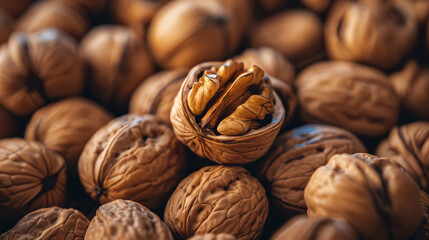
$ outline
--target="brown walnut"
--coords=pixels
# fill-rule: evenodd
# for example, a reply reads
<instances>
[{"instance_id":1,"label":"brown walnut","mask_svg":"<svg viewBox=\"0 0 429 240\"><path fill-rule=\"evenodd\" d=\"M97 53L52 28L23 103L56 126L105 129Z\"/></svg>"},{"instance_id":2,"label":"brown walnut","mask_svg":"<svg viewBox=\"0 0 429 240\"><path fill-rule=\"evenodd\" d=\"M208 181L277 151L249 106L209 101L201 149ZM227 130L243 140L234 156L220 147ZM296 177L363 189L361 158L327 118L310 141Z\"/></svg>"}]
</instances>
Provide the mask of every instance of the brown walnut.
<instances>
[{"instance_id":1,"label":"brown walnut","mask_svg":"<svg viewBox=\"0 0 429 240\"><path fill-rule=\"evenodd\" d=\"M285 119L285 110L279 97L272 89L270 79L259 67L253 66L246 70L241 62L229 60L223 64L219 62L209 62L198 65L191 70L183 83L174 103L170 116L173 129L178 139L188 146L191 150L201 156L219 163L247 163L255 160L260 157L269 149L280 129ZM264 139L263 143L259 139Z\"/></svg>"},{"instance_id":2,"label":"brown walnut","mask_svg":"<svg viewBox=\"0 0 429 240\"><path fill-rule=\"evenodd\" d=\"M288 221L271 236L270 240L317 240L321 239L326 240L358 240L359 238L357 234L353 228L348 224L344 221L339 220L330 218L319 217L310 219L305 215L301 215L293 218Z\"/></svg>"},{"instance_id":3,"label":"brown walnut","mask_svg":"<svg viewBox=\"0 0 429 240\"><path fill-rule=\"evenodd\" d=\"M261 233L268 213L268 201L263 188L257 179L252 177L248 171L241 167L235 166L221 166L211 166L200 169L182 180L170 198L167 204L164 215L164 220L176 237L183 239L199 234L212 233L216 234L223 233L227 233L231 234L240 240L244 240L257 239Z\"/></svg>"},{"instance_id":4,"label":"brown walnut","mask_svg":"<svg viewBox=\"0 0 429 240\"><path fill-rule=\"evenodd\" d=\"M90 74L89 84L90 90L94 98L106 105L118 109L126 107L130 98L132 93L144 79L150 75L155 71L155 67L146 48L144 41L137 36L132 30L126 27L117 25L106 25L95 28L82 40L81 49L82 56L89 67Z\"/></svg>"},{"instance_id":5,"label":"brown walnut","mask_svg":"<svg viewBox=\"0 0 429 240\"><path fill-rule=\"evenodd\" d=\"M150 209L153 209L160 205L180 179L185 165L184 147L177 140L168 124L150 115L138 116L140 115L129 114L115 119L97 131L87 143L79 160L78 167L80 179L86 191L92 198L104 203L119 199L126 199L138 202Z\"/></svg>"},{"instance_id":6,"label":"brown walnut","mask_svg":"<svg viewBox=\"0 0 429 240\"><path fill-rule=\"evenodd\" d=\"M4 45L0 48L0 72L2 73L0 77L0 102L9 112L19 115L28 115L38 108L54 99L78 95L81 93L84 81L83 76L83 64L77 50L76 44L72 38L54 29L46 29L32 34L28 34L20 32L15 32L10 38L8 44Z\"/></svg>"},{"instance_id":7,"label":"brown walnut","mask_svg":"<svg viewBox=\"0 0 429 240\"><path fill-rule=\"evenodd\" d=\"M65 204L66 186L66 166L64 160L61 156L45 147L39 143L17 138L6 139L0 140L0 222L12 223L28 213L43 207L57 206L61 206Z\"/></svg>"},{"instance_id":8,"label":"brown walnut","mask_svg":"<svg viewBox=\"0 0 429 240\"><path fill-rule=\"evenodd\" d=\"M321 217L341 218L349 223L358 233L361 239L376 239L380 240L391 239L406 239L416 230L421 220L422 214L419 199L419 192L418 187L405 171L397 164L387 159L364 153L357 154L335 154L326 165L317 169L312 176L305 189L304 195L308 210L307 214L310 218Z\"/></svg>"},{"instance_id":9,"label":"brown walnut","mask_svg":"<svg viewBox=\"0 0 429 240\"><path fill-rule=\"evenodd\" d=\"M334 0L300 0L301 3L306 7L318 13L324 13L328 11L332 4L333 4Z\"/></svg>"},{"instance_id":10,"label":"brown walnut","mask_svg":"<svg viewBox=\"0 0 429 240\"><path fill-rule=\"evenodd\" d=\"M77 164L82 151L85 145L94 133L113 119L112 115L100 106L89 100L81 98L70 98L49 105L40 109L35 112L27 126L24 137L28 140L32 140L40 142L49 149L58 153L64 157L67 165L67 177L77 177Z\"/></svg>"},{"instance_id":11,"label":"brown walnut","mask_svg":"<svg viewBox=\"0 0 429 240\"><path fill-rule=\"evenodd\" d=\"M196 235L192 237L187 239L188 240L236 240L236 239L233 235L224 233L217 234L209 233L208 234L204 234Z\"/></svg>"},{"instance_id":12,"label":"brown walnut","mask_svg":"<svg viewBox=\"0 0 429 240\"><path fill-rule=\"evenodd\" d=\"M170 122L170 114L174 101L174 99L179 91L183 81L186 77L188 71L179 69L180 70L166 70L155 74L144 80L134 92L131 98L130 103L129 112L139 114L152 114L161 119L167 122Z\"/></svg>"},{"instance_id":13,"label":"brown walnut","mask_svg":"<svg viewBox=\"0 0 429 240\"><path fill-rule=\"evenodd\" d=\"M0 0L0 8L15 18L17 17L26 10L27 7L31 4L33 0L17 0L13 1L9 0Z\"/></svg>"},{"instance_id":14,"label":"brown walnut","mask_svg":"<svg viewBox=\"0 0 429 240\"><path fill-rule=\"evenodd\" d=\"M74 240L83 240L90 221L79 211L74 209L65 209L57 207L51 207L49 208L42 208L32 212L23 217L12 229L0 236L1 240L31 239L34 240L57 240L61 239Z\"/></svg>"},{"instance_id":15,"label":"brown walnut","mask_svg":"<svg viewBox=\"0 0 429 240\"><path fill-rule=\"evenodd\" d=\"M92 219L85 235L85 240L97 240L101 239L110 240L122 239L133 240L138 240L142 239L147 240L174 240L167 226L158 216L142 205L132 201L119 199L102 205L97 211L96 216Z\"/></svg>"},{"instance_id":16,"label":"brown walnut","mask_svg":"<svg viewBox=\"0 0 429 240\"><path fill-rule=\"evenodd\" d=\"M313 173L317 168L326 164L332 155L339 153L349 153L366 152L366 149L357 137L348 131L340 128L326 125L304 125L278 136L271 149L261 160L262 166L259 173L261 182L265 187L274 206L282 215L287 216L306 212L307 208L304 201L304 189Z\"/></svg>"},{"instance_id":17,"label":"brown walnut","mask_svg":"<svg viewBox=\"0 0 429 240\"><path fill-rule=\"evenodd\" d=\"M396 122L399 106L399 99L391 83L386 75L377 69L350 62L334 61L318 62L301 72L296 81L297 93L299 104L301 108L301 117L308 122L321 122L339 126L361 135L376 136L386 133Z\"/></svg>"}]
</instances>

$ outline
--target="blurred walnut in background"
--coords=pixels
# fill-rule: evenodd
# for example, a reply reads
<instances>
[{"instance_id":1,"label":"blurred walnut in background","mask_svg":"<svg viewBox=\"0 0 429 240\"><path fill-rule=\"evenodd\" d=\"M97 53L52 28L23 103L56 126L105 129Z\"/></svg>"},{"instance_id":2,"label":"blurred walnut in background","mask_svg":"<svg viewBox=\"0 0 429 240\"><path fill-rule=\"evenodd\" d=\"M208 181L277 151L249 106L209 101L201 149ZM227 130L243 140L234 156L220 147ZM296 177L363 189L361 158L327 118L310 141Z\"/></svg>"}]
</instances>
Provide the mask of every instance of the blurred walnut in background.
<instances>
[{"instance_id":1,"label":"blurred walnut in background","mask_svg":"<svg viewBox=\"0 0 429 240\"><path fill-rule=\"evenodd\" d=\"M0 8L9 14L13 17L16 18L23 13L26 9L33 1L34 0L0 0Z\"/></svg>"},{"instance_id":2,"label":"blurred walnut in background","mask_svg":"<svg viewBox=\"0 0 429 240\"><path fill-rule=\"evenodd\" d=\"M14 21L12 17L6 11L0 10L0 44L6 43L8 39L13 30L13 27Z\"/></svg>"},{"instance_id":3,"label":"blurred walnut in background","mask_svg":"<svg viewBox=\"0 0 429 240\"><path fill-rule=\"evenodd\" d=\"M306 7L318 13L323 13L327 12L335 0L300 0L301 3Z\"/></svg>"},{"instance_id":4,"label":"blurred walnut in background","mask_svg":"<svg viewBox=\"0 0 429 240\"><path fill-rule=\"evenodd\" d=\"M427 22L429 15L429 1L425 0L408 0L405 2L408 2L412 7L418 20L419 24L419 25L423 26ZM401 0L396 0L399 1Z\"/></svg>"}]
</instances>

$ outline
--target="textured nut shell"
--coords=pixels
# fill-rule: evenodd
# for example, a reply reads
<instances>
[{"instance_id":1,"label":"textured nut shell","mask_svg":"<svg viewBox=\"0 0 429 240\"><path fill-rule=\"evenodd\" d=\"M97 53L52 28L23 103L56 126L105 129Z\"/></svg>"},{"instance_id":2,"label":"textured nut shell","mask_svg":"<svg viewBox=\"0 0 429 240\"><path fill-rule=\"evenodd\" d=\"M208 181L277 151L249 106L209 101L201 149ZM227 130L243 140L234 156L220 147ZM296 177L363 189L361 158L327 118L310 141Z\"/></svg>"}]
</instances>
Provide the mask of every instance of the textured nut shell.
<instances>
[{"instance_id":1,"label":"textured nut shell","mask_svg":"<svg viewBox=\"0 0 429 240\"><path fill-rule=\"evenodd\" d=\"M278 136L268 154L261 159L262 165L260 172L260 179L269 194L274 205L283 215L289 215L299 213L304 213L307 209L304 200L304 189L313 173L317 168L326 164L332 155L339 153L349 153L366 152L366 149L357 137L348 131L340 128L326 125L305 125Z\"/></svg>"},{"instance_id":2,"label":"textured nut shell","mask_svg":"<svg viewBox=\"0 0 429 240\"><path fill-rule=\"evenodd\" d=\"M209 234L196 235L192 237L187 239L188 240L236 240L236 238L230 234L220 233L222 234L217 234L207 233Z\"/></svg>"},{"instance_id":3,"label":"textured nut shell","mask_svg":"<svg viewBox=\"0 0 429 240\"><path fill-rule=\"evenodd\" d=\"M89 224L89 220L79 211L74 209L65 209L57 207L52 207L48 208L43 208L30 213L23 217L12 229L0 236L0 239L5 240L29 239L38 240L64 239L71 240L83 240L84 236Z\"/></svg>"},{"instance_id":4,"label":"textured nut shell","mask_svg":"<svg viewBox=\"0 0 429 240\"><path fill-rule=\"evenodd\" d=\"M329 9L331 5L334 1L332 0L300 0L301 3L306 7L318 13L324 13Z\"/></svg>"},{"instance_id":5,"label":"textured nut shell","mask_svg":"<svg viewBox=\"0 0 429 240\"><path fill-rule=\"evenodd\" d=\"M6 12L10 14L12 16L16 18L18 16L23 12L24 12L27 7L32 3L32 0L18 0L14 1L8 0L0 0L0 9L2 9Z\"/></svg>"},{"instance_id":6,"label":"textured nut shell","mask_svg":"<svg viewBox=\"0 0 429 240\"><path fill-rule=\"evenodd\" d=\"M338 1L332 8L325 25L325 37L327 52L331 59L345 60L371 64L385 70L395 67L410 51L416 40L418 31L417 26L417 20L412 10L408 4L403 1L379 1L380 3L393 6L395 12L383 13L385 6L377 7L371 6L378 1L368 1L365 4L364 1ZM402 25L396 23L395 21L402 21Z\"/></svg>"},{"instance_id":7,"label":"textured nut shell","mask_svg":"<svg viewBox=\"0 0 429 240\"><path fill-rule=\"evenodd\" d=\"M184 147L177 141L169 125L151 115L142 116L130 114L113 120L96 132L86 145L81 155L78 165L80 179L86 191L92 198L104 203L119 199L129 199L140 203L150 209L157 207L178 182L185 164Z\"/></svg>"},{"instance_id":8,"label":"textured nut shell","mask_svg":"<svg viewBox=\"0 0 429 240\"><path fill-rule=\"evenodd\" d=\"M421 219L421 208L419 202L419 191L417 186L405 171L396 164L385 158L381 158L368 154L337 154L330 159L327 165L319 168L315 171L305 189L304 195L308 210L307 215L311 218L321 216L325 217L342 218L357 230L361 238L368 239L389 239L389 235L395 239L407 239L417 228Z\"/></svg>"},{"instance_id":9,"label":"textured nut shell","mask_svg":"<svg viewBox=\"0 0 429 240\"><path fill-rule=\"evenodd\" d=\"M291 219L280 228L271 236L270 240L329 240L358 240L359 237L353 228L344 221L321 217L309 219L306 215L301 215Z\"/></svg>"},{"instance_id":10,"label":"textured nut shell","mask_svg":"<svg viewBox=\"0 0 429 240\"><path fill-rule=\"evenodd\" d=\"M369 67L349 62L335 61L319 62L305 69L297 78L296 82L298 100L301 108L301 115L304 120L308 122L323 122L342 127L358 134L373 136L381 135L387 132L396 122L399 105L399 99L392 85L386 75L374 68Z\"/></svg>"},{"instance_id":11,"label":"textured nut shell","mask_svg":"<svg viewBox=\"0 0 429 240\"><path fill-rule=\"evenodd\" d=\"M177 237L186 238L199 234L210 233L228 233L234 235L237 239L244 240L257 239L261 233L268 213L268 201L263 188L257 179L252 177L248 171L241 167L235 166L230 166L211 166L200 169L182 180L170 198L167 204L164 215L164 220L171 230Z\"/></svg>"},{"instance_id":12,"label":"textured nut shell","mask_svg":"<svg viewBox=\"0 0 429 240\"><path fill-rule=\"evenodd\" d=\"M106 25L95 28L82 40L81 47L81 52L90 69L90 81L89 86L93 97L105 104L117 108L123 108L127 105L132 93L144 79L154 72L155 68L143 41L130 29L124 26Z\"/></svg>"},{"instance_id":13,"label":"textured nut shell","mask_svg":"<svg viewBox=\"0 0 429 240\"><path fill-rule=\"evenodd\" d=\"M208 62L197 65L191 70L183 83L179 92L175 99L170 115L172 126L177 138L199 156L207 158L218 163L237 164L242 164L251 162L257 159L266 153L274 141L285 119L285 111L278 95L274 91L274 96L275 102L273 120L265 126L240 136L230 136L216 135L200 127L197 123L194 115L190 111L187 104L187 96L194 83L198 81L198 75L213 66L220 66L222 62Z\"/></svg>"},{"instance_id":14,"label":"textured nut shell","mask_svg":"<svg viewBox=\"0 0 429 240\"><path fill-rule=\"evenodd\" d=\"M61 156L51 151L39 143L16 138L0 140L0 221L4 221L11 223L17 220L29 212L45 207L54 206L61 206L65 204L66 186L66 175L65 162Z\"/></svg>"},{"instance_id":15,"label":"textured nut shell","mask_svg":"<svg viewBox=\"0 0 429 240\"><path fill-rule=\"evenodd\" d=\"M47 29L31 34L27 34L20 32L15 32L11 37L7 45L3 45L0 49L0 72L2 73L0 77L0 101L7 110L18 115L27 115L31 113L39 107L53 99L69 96L74 96L81 93L83 86L83 64L77 50L76 44L72 38L54 29Z\"/></svg>"},{"instance_id":16,"label":"textured nut shell","mask_svg":"<svg viewBox=\"0 0 429 240\"><path fill-rule=\"evenodd\" d=\"M97 211L96 216L92 219L85 236L86 240L110 239L114 240L118 239L139 240L137 239L152 240L173 240L172 236L169 229L159 217L148 209L140 204L132 201L119 199L102 205Z\"/></svg>"},{"instance_id":17,"label":"textured nut shell","mask_svg":"<svg viewBox=\"0 0 429 240\"><path fill-rule=\"evenodd\" d=\"M167 122L170 122L170 114L174 101L175 97L179 91L183 81L187 74L187 70L167 70L155 74L144 80L134 92L131 98L129 110L130 113L145 114L152 114L161 119Z\"/></svg>"},{"instance_id":18,"label":"textured nut shell","mask_svg":"<svg viewBox=\"0 0 429 240\"><path fill-rule=\"evenodd\" d=\"M67 165L67 173L68 177L77 177L77 164L81 153L85 145L94 133L100 128L108 123L114 117L100 106L91 101L81 98L70 98L49 105L40 109L35 112L27 126L25 133L25 138L29 140L39 141L49 149L58 153L64 157Z\"/></svg>"}]
</instances>

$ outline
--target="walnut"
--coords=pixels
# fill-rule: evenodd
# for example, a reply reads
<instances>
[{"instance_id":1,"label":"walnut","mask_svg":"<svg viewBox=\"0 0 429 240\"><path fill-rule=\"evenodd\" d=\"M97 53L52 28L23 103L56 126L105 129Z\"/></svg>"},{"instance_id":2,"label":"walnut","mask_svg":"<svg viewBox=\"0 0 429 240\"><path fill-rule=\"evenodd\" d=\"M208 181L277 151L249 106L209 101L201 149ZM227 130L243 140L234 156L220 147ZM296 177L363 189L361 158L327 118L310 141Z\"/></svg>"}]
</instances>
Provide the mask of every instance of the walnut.
<instances>
[{"instance_id":1,"label":"walnut","mask_svg":"<svg viewBox=\"0 0 429 240\"><path fill-rule=\"evenodd\" d=\"M15 18L22 14L32 2L32 0L17 0L13 1L9 0L0 0L0 8Z\"/></svg>"},{"instance_id":2,"label":"walnut","mask_svg":"<svg viewBox=\"0 0 429 240\"><path fill-rule=\"evenodd\" d=\"M56 239L79 240L83 240L84 236L89 224L89 220L80 212L74 209L65 209L57 207L52 207L48 208L43 208L32 212L23 217L12 229L0 236L0 239L5 240L25 239L44 240Z\"/></svg>"},{"instance_id":3,"label":"walnut","mask_svg":"<svg viewBox=\"0 0 429 240\"><path fill-rule=\"evenodd\" d=\"M327 12L330 8L334 1L332 0L300 0L301 3L308 8L318 13L323 13Z\"/></svg>"},{"instance_id":4,"label":"walnut","mask_svg":"<svg viewBox=\"0 0 429 240\"><path fill-rule=\"evenodd\" d=\"M268 46L277 50L294 63L297 68L300 68L322 58L324 54L323 51L323 27L322 22L317 15L307 10L288 10L269 17L258 24L253 30L251 38L251 43L252 47L257 47Z\"/></svg>"},{"instance_id":5,"label":"walnut","mask_svg":"<svg viewBox=\"0 0 429 240\"><path fill-rule=\"evenodd\" d=\"M274 206L282 215L287 216L306 212L307 208L304 201L304 189L313 173L317 168L326 164L331 156L338 153L347 153L366 152L366 149L357 137L348 131L340 128L326 125L304 125L278 136L271 149L261 160L262 165L259 171L260 178L262 183L271 197L271 200Z\"/></svg>"},{"instance_id":6,"label":"walnut","mask_svg":"<svg viewBox=\"0 0 429 240\"><path fill-rule=\"evenodd\" d=\"M185 164L184 149L175 136L168 124L150 115L141 116L129 114L113 120L96 132L86 145L79 160L78 167L80 179L86 191L93 199L105 203L118 199L126 199L138 202L150 209L153 209L160 205L180 179Z\"/></svg>"},{"instance_id":7,"label":"walnut","mask_svg":"<svg viewBox=\"0 0 429 240\"><path fill-rule=\"evenodd\" d=\"M192 237L187 239L188 240L236 240L236 239L233 235L224 233L216 234L208 233L206 234L196 235Z\"/></svg>"},{"instance_id":8,"label":"walnut","mask_svg":"<svg viewBox=\"0 0 429 240\"><path fill-rule=\"evenodd\" d=\"M90 69L90 90L94 98L106 105L111 106L115 109L120 109L126 107L130 98L132 93L145 78L152 74L155 70L155 66L151 59L143 41L130 29L124 26L104 25L93 29L82 41L81 48L81 52Z\"/></svg>"},{"instance_id":9,"label":"walnut","mask_svg":"<svg viewBox=\"0 0 429 240\"><path fill-rule=\"evenodd\" d=\"M122 239L135 240L139 239L152 240L174 240L168 228L162 220L148 209L140 204L132 201L119 199L103 205L98 209L96 215L92 220L87 230L85 237L86 240L111 239Z\"/></svg>"},{"instance_id":10,"label":"walnut","mask_svg":"<svg viewBox=\"0 0 429 240\"><path fill-rule=\"evenodd\" d=\"M416 15L418 22L420 26L424 26L425 25L427 20L428 20L429 14L429 1L425 0L408 0L404 2L408 2L411 5L415 15Z\"/></svg>"},{"instance_id":11,"label":"walnut","mask_svg":"<svg viewBox=\"0 0 429 240\"><path fill-rule=\"evenodd\" d=\"M55 206L61 206L65 204L66 184L66 168L64 160L61 156L43 146L42 144L17 138L6 139L0 140L0 222L12 223L31 211L44 207Z\"/></svg>"},{"instance_id":12,"label":"walnut","mask_svg":"<svg viewBox=\"0 0 429 240\"><path fill-rule=\"evenodd\" d=\"M339 126L361 135L376 136L386 133L395 123L398 115L399 101L398 97L394 89L387 76L383 73L374 68L369 67L354 63L338 61L326 61L317 63L305 69L297 78L296 82L298 100L301 108L301 117L308 122L323 122Z\"/></svg>"},{"instance_id":13,"label":"walnut","mask_svg":"<svg viewBox=\"0 0 429 240\"><path fill-rule=\"evenodd\" d=\"M312 176L305 189L304 195L308 210L307 214L311 218L322 216L326 217L341 218L348 222L359 234L361 239L407 239L417 228L421 219L421 208L419 204L419 192L418 187L405 171L398 165L385 158L379 158L373 155L362 153L357 154L338 154L331 157L327 165L317 169Z\"/></svg>"},{"instance_id":14,"label":"walnut","mask_svg":"<svg viewBox=\"0 0 429 240\"><path fill-rule=\"evenodd\" d=\"M339 1L332 7L325 26L325 37L327 52L332 59L354 61L373 65L384 70L392 69L410 52L416 40L418 31L417 26L417 20L412 10L408 4L403 1L366 0L364 1Z\"/></svg>"},{"instance_id":15,"label":"walnut","mask_svg":"<svg viewBox=\"0 0 429 240\"><path fill-rule=\"evenodd\" d=\"M54 29L47 29L31 34L16 32L11 36L7 45L3 45L0 49L0 92L0 102L9 112L19 115L28 115L41 106L47 103L53 99L77 95L81 93L83 86L83 64L78 54L76 43L68 36Z\"/></svg>"},{"instance_id":16,"label":"walnut","mask_svg":"<svg viewBox=\"0 0 429 240\"><path fill-rule=\"evenodd\" d=\"M170 122L170 114L174 101L175 97L179 91L183 81L186 77L188 71L179 69L181 70L166 70L155 74L144 80L134 92L131 98L129 110L130 113L145 114L152 114L161 119L167 122Z\"/></svg>"},{"instance_id":17,"label":"walnut","mask_svg":"<svg viewBox=\"0 0 429 240\"><path fill-rule=\"evenodd\" d=\"M335 240L357 240L360 238L355 231L350 225L345 222L338 219L319 217L310 219L305 215L301 215L295 217L291 219L280 228L271 236L270 240L297 240L312 239Z\"/></svg>"},{"instance_id":18,"label":"walnut","mask_svg":"<svg viewBox=\"0 0 429 240\"><path fill-rule=\"evenodd\" d=\"M390 77L394 87L400 98L402 108L406 110L416 116L429 120L429 105L427 104L429 101L429 95L427 94L429 91L429 66L421 66L414 60L409 60L402 70L391 75Z\"/></svg>"},{"instance_id":19,"label":"walnut","mask_svg":"<svg viewBox=\"0 0 429 240\"><path fill-rule=\"evenodd\" d=\"M263 188L257 179L252 177L248 171L241 167L235 166L219 166L213 166L205 167L193 173L180 182L178 186L170 198L165 209L164 220L176 237L185 238L200 234L211 233L217 234L222 233L228 233L233 235L240 240L257 239L261 233L268 213L268 201Z\"/></svg>"},{"instance_id":20,"label":"walnut","mask_svg":"<svg viewBox=\"0 0 429 240\"><path fill-rule=\"evenodd\" d=\"M271 146L283 123L285 116L285 111L278 95L271 89L270 80L259 67L253 66L246 70L241 62L229 60L225 63L211 62L198 65L191 70L182 85L173 105L170 116L173 129L178 139L184 143L194 152L201 156L219 163L247 163L255 160L263 155ZM263 143L259 139L264 139Z\"/></svg>"},{"instance_id":21,"label":"walnut","mask_svg":"<svg viewBox=\"0 0 429 240\"><path fill-rule=\"evenodd\" d=\"M389 137L378 146L376 153L379 156L388 157L392 160L400 164L410 175L422 189L429 192L429 122L415 122L413 123L393 128L390 132Z\"/></svg>"},{"instance_id":22,"label":"walnut","mask_svg":"<svg viewBox=\"0 0 429 240\"><path fill-rule=\"evenodd\" d=\"M41 1L34 4L20 17L16 27L19 30L27 32L36 32L46 28L55 28L72 35L76 39L81 39L87 32L90 26L89 19L84 15L82 11L79 11L67 2L53 1Z\"/></svg>"},{"instance_id":23,"label":"walnut","mask_svg":"<svg viewBox=\"0 0 429 240\"><path fill-rule=\"evenodd\" d=\"M70 98L49 105L38 110L34 113L26 129L25 134L26 139L40 142L49 149L58 153L64 157L67 165L67 177L77 177L77 164L81 153L85 145L94 133L100 128L108 123L114 117L101 107L91 101L81 98Z\"/></svg>"}]
</instances>

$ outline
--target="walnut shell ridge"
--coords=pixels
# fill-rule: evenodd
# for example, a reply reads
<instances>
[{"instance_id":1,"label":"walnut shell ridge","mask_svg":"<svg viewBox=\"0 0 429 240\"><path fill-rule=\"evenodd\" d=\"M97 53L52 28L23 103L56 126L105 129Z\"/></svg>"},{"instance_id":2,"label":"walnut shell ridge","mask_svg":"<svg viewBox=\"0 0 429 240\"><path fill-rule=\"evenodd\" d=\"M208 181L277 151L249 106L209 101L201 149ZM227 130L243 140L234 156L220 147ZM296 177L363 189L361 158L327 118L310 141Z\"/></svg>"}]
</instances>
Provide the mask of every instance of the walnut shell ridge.
<instances>
[{"instance_id":1,"label":"walnut shell ridge","mask_svg":"<svg viewBox=\"0 0 429 240\"><path fill-rule=\"evenodd\" d=\"M174 132L179 140L186 145L195 153L202 157L207 158L218 163L233 164L242 164L254 161L266 153L274 141L285 119L285 110L279 96L274 91L274 113L271 122L264 126L258 129L249 131L245 134L238 136L230 136L218 135L200 127L195 117L190 110L187 103L187 96L194 83L198 81L199 74L213 66L220 66L223 62L206 62L198 65L191 69L183 83L176 97L170 114L170 118Z\"/></svg>"}]
</instances>

